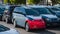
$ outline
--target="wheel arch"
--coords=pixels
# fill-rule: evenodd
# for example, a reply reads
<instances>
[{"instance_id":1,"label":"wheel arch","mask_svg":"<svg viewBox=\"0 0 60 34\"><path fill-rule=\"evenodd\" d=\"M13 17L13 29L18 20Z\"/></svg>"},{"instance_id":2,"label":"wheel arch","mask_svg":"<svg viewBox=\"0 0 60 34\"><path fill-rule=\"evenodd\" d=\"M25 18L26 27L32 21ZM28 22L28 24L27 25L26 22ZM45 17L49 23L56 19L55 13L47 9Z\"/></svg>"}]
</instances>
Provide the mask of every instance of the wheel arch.
<instances>
[{"instance_id":1,"label":"wheel arch","mask_svg":"<svg viewBox=\"0 0 60 34\"><path fill-rule=\"evenodd\" d=\"M25 22L25 28L26 26L26 25L28 21Z\"/></svg>"}]
</instances>

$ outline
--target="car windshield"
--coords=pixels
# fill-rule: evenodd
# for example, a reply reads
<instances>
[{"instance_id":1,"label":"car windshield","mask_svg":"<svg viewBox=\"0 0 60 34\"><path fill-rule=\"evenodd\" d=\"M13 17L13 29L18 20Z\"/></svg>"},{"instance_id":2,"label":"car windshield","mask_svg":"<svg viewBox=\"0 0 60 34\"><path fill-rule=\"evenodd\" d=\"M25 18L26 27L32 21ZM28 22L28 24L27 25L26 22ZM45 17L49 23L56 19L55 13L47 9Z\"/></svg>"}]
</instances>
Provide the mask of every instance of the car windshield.
<instances>
[{"instance_id":1,"label":"car windshield","mask_svg":"<svg viewBox=\"0 0 60 34\"><path fill-rule=\"evenodd\" d=\"M32 8L35 10L39 12L39 14L50 14L49 10L45 8Z\"/></svg>"},{"instance_id":2,"label":"car windshield","mask_svg":"<svg viewBox=\"0 0 60 34\"><path fill-rule=\"evenodd\" d=\"M10 29L2 25L0 25L0 32L2 32L10 30Z\"/></svg>"},{"instance_id":3,"label":"car windshield","mask_svg":"<svg viewBox=\"0 0 60 34\"><path fill-rule=\"evenodd\" d=\"M54 11L60 11L60 9L56 8L50 8Z\"/></svg>"},{"instance_id":4,"label":"car windshield","mask_svg":"<svg viewBox=\"0 0 60 34\"><path fill-rule=\"evenodd\" d=\"M26 9L25 8L26 12L27 15L31 15L38 16L39 14L39 13L32 9Z\"/></svg>"}]
</instances>

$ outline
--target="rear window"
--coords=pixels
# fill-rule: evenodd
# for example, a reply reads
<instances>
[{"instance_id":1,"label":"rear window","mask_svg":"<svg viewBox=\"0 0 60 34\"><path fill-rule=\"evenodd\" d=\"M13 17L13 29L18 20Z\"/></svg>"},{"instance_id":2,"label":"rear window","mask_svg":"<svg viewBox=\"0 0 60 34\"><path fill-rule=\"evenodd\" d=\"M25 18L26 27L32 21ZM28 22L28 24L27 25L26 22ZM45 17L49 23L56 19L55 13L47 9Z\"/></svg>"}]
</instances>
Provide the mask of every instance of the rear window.
<instances>
[{"instance_id":1,"label":"rear window","mask_svg":"<svg viewBox=\"0 0 60 34\"><path fill-rule=\"evenodd\" d=\"M10 30L10 29L2 25L0 25L0 32L2 32Z\"/></svg>"}]
</instances>

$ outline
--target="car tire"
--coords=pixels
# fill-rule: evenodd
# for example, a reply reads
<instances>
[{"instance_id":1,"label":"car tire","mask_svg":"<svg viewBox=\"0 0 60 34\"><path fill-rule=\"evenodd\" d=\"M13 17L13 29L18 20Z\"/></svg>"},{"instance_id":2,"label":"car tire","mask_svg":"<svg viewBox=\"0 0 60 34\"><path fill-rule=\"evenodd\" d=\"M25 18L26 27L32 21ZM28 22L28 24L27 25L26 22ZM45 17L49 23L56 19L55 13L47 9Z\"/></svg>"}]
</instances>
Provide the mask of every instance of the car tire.
<instances>
[{"instance_id":1,"label":"car tire","mask_svg":"<svg viewBox=\"0 0 60 34\"><path fill-rule=\"evenodd\" d=\"M14 19L13 22L14 27L17 27L16 21Z\"/></svg>"},{"instance_id":2,"label":"car tire","mask_svg":"<svg viewBox=\"0 0 60 34\"><path fill-rule=\"evenodd\" d=\"M28 33L30 31L28 23L26 23L25 28L25 29Z\"/></svg>"},{"instance_id":3,"label":"car tire","mask_svg":"<svg viewBox=\"0 0 60 34\"><path fill-rule=\"evenodd\" d=\"M8 18L6 18L5 21L7 24L9 22Z\"/></svg>"},{"instance_id":4,"label":"car tire","mask_svg":"<svg viewBox=\"0 0 60 34\"><path fill-rule=\"evenodd\" d=\"M2 16L2 21L6 21L4 19L4 16Z\"/></svg>"}]
</instances>

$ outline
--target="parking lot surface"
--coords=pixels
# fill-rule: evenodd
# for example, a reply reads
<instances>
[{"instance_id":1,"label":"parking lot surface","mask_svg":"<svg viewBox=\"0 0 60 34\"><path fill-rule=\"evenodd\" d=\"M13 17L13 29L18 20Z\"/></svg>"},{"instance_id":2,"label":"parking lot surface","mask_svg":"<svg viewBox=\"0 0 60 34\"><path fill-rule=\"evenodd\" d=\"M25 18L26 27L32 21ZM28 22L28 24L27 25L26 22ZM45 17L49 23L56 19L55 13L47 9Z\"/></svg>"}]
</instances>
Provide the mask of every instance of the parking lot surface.
<instances>
[{"instance_id":1,"label":"parking lot surface","mask_svg":"<svg viewBox=\"0 0 60 34\"><path fill-rule=\"evenodd\" d=\"M28 32L26 32L24 28L19 28L21 27L15 28L14 27L12 24L8 24L4 22L0 21L0 25L1 24L9 28L11 28L15 29L21 34L60 34L60 28L58 27L53 28L49 28L45 30L35 30Z\"/></svg>"}]
</instances>

